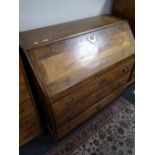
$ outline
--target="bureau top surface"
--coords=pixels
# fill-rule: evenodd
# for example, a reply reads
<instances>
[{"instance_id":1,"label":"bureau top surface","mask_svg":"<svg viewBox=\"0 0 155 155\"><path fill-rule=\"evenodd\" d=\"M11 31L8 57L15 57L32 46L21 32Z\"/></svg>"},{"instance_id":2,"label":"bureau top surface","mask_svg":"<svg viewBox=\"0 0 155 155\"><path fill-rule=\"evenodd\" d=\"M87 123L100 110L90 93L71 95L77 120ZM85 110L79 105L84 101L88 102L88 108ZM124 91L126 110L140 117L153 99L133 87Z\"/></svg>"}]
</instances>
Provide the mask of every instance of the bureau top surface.
<instances>
[{"instance_id":1,"label":"bureau top surface","mask_svg":"<svg viewBox=\"0 0 155 155\"><path fill-rule=\"evenodd\" d=\"M90 17L90 18L79 20L61 24L50 26L32 30L31 30L23 32L20 32L19 38L20 36L20 46L25 50L30 49L34 47L42 46L42 45L46 44L62 39L76 35L84 32L89 31L115 23L121 20L121 19L106 15L102 15L100 16Z\"/></svg>"},{"instance_id":2,"label":"bureau top surface","mask_svg":"<svg viewBox=\"0 0 155 155\"><path fill-rule=\"evenodd\" d=\"M100 29L93 29L96 27L102 23L101 20L104 21L104 18L100 17L95 18L88 18L97 22L92 22L88 27L94 31L87 31L73 37L64 39L54 42L35 47L26 51L25 52L31 65L33 72L41 87L49 98L53 98L58 95L67 90L84 81L87 81L88 78L96 74L133 55L134 55L134 39L129 26L127 22L122 20L121 22L117 20L112 25L109 20L110 24ZM53 38L53 40L61 35L65 35L70 27L65 26L64 33L63 32ZM76 25L73 30L77 29L76 33L81 30L84 31L82 28L83 23L87 24L82 20L81 24L79 29ZM34 30L31 34L37 33L38 30ZM106 19L114 19L109 17L105 16ZM30 32L24 32L29 34L28 37L31 33ZM59 25L58 27L63 27L63 25ZM89 21L88 19L85 21ZM43 28L41 31L43 32ZM43 33L42 37L44 37Z\"/></svg>"}]
</instances>

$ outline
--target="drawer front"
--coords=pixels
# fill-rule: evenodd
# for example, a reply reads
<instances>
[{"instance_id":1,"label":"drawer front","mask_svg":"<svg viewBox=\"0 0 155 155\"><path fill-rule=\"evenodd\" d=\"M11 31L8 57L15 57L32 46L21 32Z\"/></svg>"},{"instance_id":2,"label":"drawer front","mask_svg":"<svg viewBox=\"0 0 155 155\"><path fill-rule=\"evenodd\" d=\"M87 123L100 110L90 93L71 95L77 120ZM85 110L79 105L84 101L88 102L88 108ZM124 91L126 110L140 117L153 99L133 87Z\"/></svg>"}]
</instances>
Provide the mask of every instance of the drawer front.
<instances>
[{"instance_id":1,"label":"drawer front","mask_svg":"<svg viewBox=\"0 0 155 155\"><path fill-rule=\"evenodd\" d=\"M97 112L109 103L113 101L113 100L119 96L120 96L124 89L123 87L120 87L109 95L104 98L94 105L87 110L83 113L82 113L78 116L63 126L59 128L57 128L57 132L58 138L62 138L63 136L69 132L74 128L79 125L79 124L83 122L89 118L94 114Z\"/></svg>"},{"instance_id":2,"label":"drawer front","mask_svg":"<svg viewBox=\"0 0 155 155\"><path fill-rule=\"evenodd\" d=\"M77 103L75 103L72 105L68 105L68 107L63 111L59 113L58 114L57 108L56 110L53 106L53 110L54 116L56 120L56 126L59 127L66 123L88 108L100 100L104 97L111 93L111 92L115 90L119 87L125 85L128 81L130 73L131 72L129 72L121 78L114 81L102 88L97 91L89 96L85 98ZM87 88L86 89L87 91Z\"/></svg>"},{"instance_id":3,"label":"drawer front","mask_svg":"<svg viewBox=\"0 0 155 155\"><path fill-rule=\"evenodd\" d=\"M82 87L73 92L70 93L70 94L54 103L52 106L53 107L53 111L57 111L55 112L60 113L66 110L72 106L75 106L76 108L76 104L82 99L92 94L98 90L101 89L109 83L123 76L127 73L131 71L134 63L134 59L131 60L117 67L110 71L105 73L99 77L92 83L88 85Z\"/></svg>"}]
</instances>

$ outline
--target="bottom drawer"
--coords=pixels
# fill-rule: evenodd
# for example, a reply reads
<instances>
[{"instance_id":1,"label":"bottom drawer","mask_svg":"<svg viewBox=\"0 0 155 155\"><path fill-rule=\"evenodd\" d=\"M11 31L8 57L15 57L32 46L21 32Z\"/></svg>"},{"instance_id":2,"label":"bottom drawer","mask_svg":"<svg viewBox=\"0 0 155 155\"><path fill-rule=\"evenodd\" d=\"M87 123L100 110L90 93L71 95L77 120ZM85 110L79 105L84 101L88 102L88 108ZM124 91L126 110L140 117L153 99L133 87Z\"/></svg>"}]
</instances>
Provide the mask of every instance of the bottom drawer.
<instances>
[{"instance_id":1,"label":"bottom drawer","mask_svg":"<svg viewBox=\"0 0 155 155\"><path fill-rule=\"evenodd\" d=\"M97 112L106 105L112 101L119 96L120 96L124 89L124 87L119 87L121 88L115 89L117 90L113 92L98 102L87 110L75 118L71 120L71 121L60 128L57 128L57 134L59 139L63 137L63 136L69 132L74 128L84 121L91 117L91 116Z\"/></svg>"}]
</instances>

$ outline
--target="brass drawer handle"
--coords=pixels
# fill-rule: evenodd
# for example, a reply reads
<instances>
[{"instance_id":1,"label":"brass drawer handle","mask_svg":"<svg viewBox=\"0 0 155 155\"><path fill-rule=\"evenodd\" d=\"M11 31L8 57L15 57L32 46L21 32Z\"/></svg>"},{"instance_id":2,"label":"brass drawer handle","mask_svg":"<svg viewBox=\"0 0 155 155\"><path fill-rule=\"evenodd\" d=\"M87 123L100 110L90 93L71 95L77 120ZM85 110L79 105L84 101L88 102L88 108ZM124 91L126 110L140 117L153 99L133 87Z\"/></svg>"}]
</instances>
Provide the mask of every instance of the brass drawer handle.
<instances>
[{"instance_id":1,"label":"brass drawer handle","mask_svg":"<svg viewBox=\"0 0 155 155\"><path fill-rule=\"evenodd\" d=\"M120 79L122 80L119 80L119 86L123 85L123 83L124 85L126 81L124 79Z\"/></svg>"},{"instance_id":2,"label":"brass drawer handle","mask_svg":"<svg viewBox=\"0 0 155 155\"><path fill-rule=\"evenodd\" d=\"M101 81L100 79L99 86L102 87L104 86L106 81L103 79Z\"/></svg>"},{"instance_id":3,"label":"brass drawer handle","mask_svg":"<svg viewBox=\"0 0 155 155\"><path fill-rule=\"evenodd\" d=\"M126 65L126 69L128 70L129 69L129 65Z\"/></svg>"},{"instance_id":4,"label":"brass drawer handle","mask_svg":"<svg viewBox=\"0 0 155 155\"><path fill-rule=\"evenodd\" d=\"M101 93L99 93L95 95L98 100L102 98L102 97Z\"/></svg>"},{"instance_id":5,"label":"brass drawer handle","mask_svg":"<svg viewBox=\"0 0 155 155\"><path fill-rule=\"evenodd\" d=\"M129 69L129 65L127 65L123 68L122 72L123 70L123 73L126 73Z\"/></svg>"},{"instance_id":6,"label":"brass drawer handle","mask_svg":"<svg viewBox=\"0 0 155 155\"><path fill-rule=\"evenodd\" d=\"M126 68L123 68L122 72L123 70L123 73L125 73L127 72Z\"/></svg>"},{"instance_id":7,"label":"brass drawer handle","mask_svg":"<svg viewBox=\"0 0 155 155\"><path fill-rule=\"evenodd\" d=\"M75 98L72 98L68 99L65 101L66 105L73 105L77 103L77 100Z\"/></svg>"},{"instance_id":8,"label":"brass drawer handle","mask_svg":"<svg viewBox=\"0 0 155 155\"><path fill-rule=\"evenodd\" d=\"M67 116L68 119L70 119L74 117L75 115L76 117L77 112L75 111L70 111Z\"/></svg>"}]
</instances>

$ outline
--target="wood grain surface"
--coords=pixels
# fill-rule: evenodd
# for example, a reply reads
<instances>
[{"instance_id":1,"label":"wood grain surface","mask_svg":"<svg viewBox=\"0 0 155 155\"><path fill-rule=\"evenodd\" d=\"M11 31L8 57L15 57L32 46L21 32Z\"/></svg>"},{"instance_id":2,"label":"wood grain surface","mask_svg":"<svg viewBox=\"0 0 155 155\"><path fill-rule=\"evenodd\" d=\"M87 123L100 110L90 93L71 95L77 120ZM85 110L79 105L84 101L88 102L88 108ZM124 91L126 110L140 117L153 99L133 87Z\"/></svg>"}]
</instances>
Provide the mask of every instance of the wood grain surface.
<instances>
[{"instance_id":1,"label":"wood grain surface","mask_svg":"<svg viewBox=\"0 0 155 155\"><path fill-rule=\"evenodd\" d=\"M59 43L60 46L59 53L55 54L52 54L52 51L48 54L42 50L35 52L35 57L33 51L33 50L28 52L29 57L32 64L36 71L36 77L40 77L39 82L46 88L45 90L49 97L54 98L57 94L59 95L66 90L74 86L78 83L103 70L128 57L134 55L134 41L132 37L131 32L126 22L122 22L124 23L119 23L101 30L99 30L89 34L85 34L79 37L80 39L76 38L68 39L63 41ZM89 42L88 38L94 35L96 39L95 43ZM41 52L42 57L37 58L39 57L36 55L40 55ZM63 43L63 47L61 47L61 43ZM50 46L54 47L54 43ZM55 53L57 49L56 47Z\"/></svg>"},{"instance_id":2,"label":"wood grain surface","mask_svg":"<svg viewBox=\"0 0 155 155\"><path fill-rule=\"evenodd\" d=\"M43 110L46 120L47 125L56 139L60 139L78 125L90 117L103 107L121 94L130 81L129 78L134 65L135 50L134 39L133 35L127 21L109 16L98 16L83 20L47 27L20 33L20 45L23 51L22 52L33 74L33 81L36 86L35 91L38 92L38 97L40 100L40 104Z\"/></svg>"}]
</instances>

